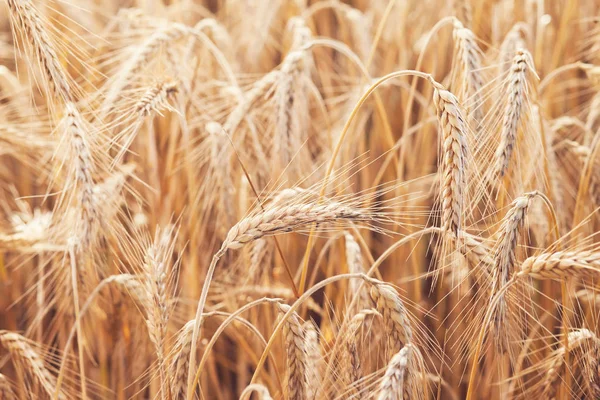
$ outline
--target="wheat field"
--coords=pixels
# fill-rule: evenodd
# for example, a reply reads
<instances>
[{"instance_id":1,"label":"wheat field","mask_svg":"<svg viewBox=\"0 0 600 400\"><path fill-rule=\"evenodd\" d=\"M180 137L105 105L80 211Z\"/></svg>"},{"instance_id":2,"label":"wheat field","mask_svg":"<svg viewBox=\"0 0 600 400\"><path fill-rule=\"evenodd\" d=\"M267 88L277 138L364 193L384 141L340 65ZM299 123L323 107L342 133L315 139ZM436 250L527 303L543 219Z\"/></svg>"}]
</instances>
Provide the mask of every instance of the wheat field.
<instances>
[{"instance_id":1,"label":"wheat field","mask_svg":"<svg viewBox=\"0 0 600 400\"><path fill-rule=\"evenodd\" d=\"M176 400L467 399L600 399L600 2L591 0L0 0L0 399L159 399Z\"/></svg>"}]
</instances>

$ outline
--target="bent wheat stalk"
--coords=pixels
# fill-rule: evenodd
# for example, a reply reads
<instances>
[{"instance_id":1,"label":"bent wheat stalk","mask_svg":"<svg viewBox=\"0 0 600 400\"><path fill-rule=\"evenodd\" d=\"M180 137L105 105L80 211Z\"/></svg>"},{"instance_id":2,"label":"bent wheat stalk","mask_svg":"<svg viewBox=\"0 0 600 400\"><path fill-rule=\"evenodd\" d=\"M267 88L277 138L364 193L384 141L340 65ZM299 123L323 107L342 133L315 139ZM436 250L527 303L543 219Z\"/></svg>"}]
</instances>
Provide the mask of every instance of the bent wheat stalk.
<instances>
[{"instance_id":1,"label":"bent wheat stalk","mask_svg":"<svg viewBox=\"0 0 600 400\"><path fill-rule=\"evenodd\" d=\"M245 218L231 228L220 248L214 255L207 271L197 309L193 336L188 375L187 399L192 400L194 391L193 384L196 366L195 359L196 348L203 320L202 316L213 274L219 260L228 249L238 249L251 242L266 236L285 232L289 232L312 223L322 224L349 221L365 221L372 218L368 211L354 208L334 201L327 204L301 204L286 206L275 206Z\"/></svg>"}]
</instances>

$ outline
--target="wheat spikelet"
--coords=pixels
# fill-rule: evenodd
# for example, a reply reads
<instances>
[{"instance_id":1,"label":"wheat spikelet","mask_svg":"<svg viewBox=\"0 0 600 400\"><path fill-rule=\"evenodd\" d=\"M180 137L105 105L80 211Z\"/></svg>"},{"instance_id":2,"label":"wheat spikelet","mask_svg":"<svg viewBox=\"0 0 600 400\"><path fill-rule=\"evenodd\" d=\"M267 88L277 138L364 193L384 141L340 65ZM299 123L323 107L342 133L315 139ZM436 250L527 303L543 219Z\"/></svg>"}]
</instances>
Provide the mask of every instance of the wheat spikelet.
<instances>
[{"instance_id":1,"label":"wheat spikelet","mask_svg":"<svg viewBox=\"0 0 600 400\"><path fill-rule=\"evenodd\" d=\"M227 135L227 133L219 123L213 121L206 124L206 130L209 134L211 155L210 162L213 172L217 178L215 192L219 193L218 209L221 229L223 229L234 224L234 218L233 211L235 208L233 202L232 190L234 185L231 179L231 170L229 161L230 151L230 144Z\"/></svg>"},{"instance_id":2,"label":"wheat spikelet","mask_svg":"<svg viewBox=\"0 0 600 400\"><path fill-rule=\"evenodd\" d=\"M41 249L45 248L58 250L63 247L59 244L55 246L50 241L49 232L52 221L52 213L48 212L43 212L37 208L32 212L15 213L10 216L12 228L12 233L0 233L0 247L7 250L12 249L20 249L25 252L28 249Z\"/></svg>"},{"instance_id":3,"label":"wheat spikelet","mask_svg":"<svg viewBox=\"0 0 600 400\"><path fill-rule=\"evenodd\" d=\"M532 64L531 55L525 50L519 49L514 58L508 77L508 84L506 90L507 94L506 105L504 111L500 143L496 153L497 170L500 177L504 176L508 168L517 139L517 135L524 107L528 99L528 74Z\"/></svg>"},{"instance_id":4,"label":"wheat spikelet","mask_svg":"<svg viewBox=\"0 0 600 400\"><path fill-rule=\"evenodd\" d=\"M17 333L5 331L0 331L0 342L4 348L8 350L14 362L18 365L22 366L22 370L29 374L39 383L48 396L52 396L55 392L56 384L56 379L48 370L45 366L43 360L40 356L31 346L25 338ZM63 393L58 393L58 399L67 399Z\"/></svg>"},{"instance_id":5,"label":"wheat spikelet","mask_svg":"<svg viewBox=\"0 0 600 400\"><path fill-rule=\"evenodd\" d=\"M388 343L390 351L394 352L398 351L401 347L412 341L413 331L408 317L408 313L402 301L394 288L390 285L374 281L371 286L370 293L372 300L375 302L377 311L382 315L383 321L388 338Z\"/></svg>"},{"instance_id":6,"label":"wheat spikelet","mask_svg":"<svg viewBox=\"0 0 600 400\"><path fill-rule=\"evenodd\" d=\"M140 281L140 277L136 275L128 274L118 274L116 275L112 275L108 277L104 280L106 284L113 283L113 282L122 287L124 291L130 294L133 299L142 307L144 307L150 299L149 298L148 293L144 284Z\"/></svg>"},{"instance_id":7,"label":"wheat spikelet","mask_svg":"<svg viewBox=\"0 0 600 400\"><path fill-rule=\"evenodd\" d=\"M461 252L465 257L469 263L472 269L479 272L480 271L487 275L491 274L493 270L495 261L492 255L492 249L485 243L484 239L481 238L463 231L462 234L462 240L458 243L460 244L459 248Z\"/></svg>"},{"instance_id":8,"label":"wheat spikelet","mask_svg":"<svg viewBox=\"0 0 600 400\"><path fill-rule=\"evenodd\" d=\"M145 117L163 108L168 107L168 99L178 91L178 81L168 81L160 81L149 87L140 99L139 99L134 108L141 118Z\"/></svg>"},{"instance_id":9,"label":"wheat spikelet","mask_svg":"<svg viewBox=\"0 0 600 400\"><path fill-rule=\"evenodd\" d=\"M18 29L14 30L23 32L33 48L33 51L42 70L46 76L47 82L52 89L55 95L61 97L64 101L69 102L73 100L68 77L66 73L58 59L58 56L40 17L31 0L7 0L11 13L11 17Z\"/></svg>"},{"instance_id":10,"label":"wheat spikelet","mask_svg":"<svg viewBox=\"0 0 600 400\"><path fill-rule=\"evenodd\" d=\"M560 251L552 253L543 253L537 256L527 258L522 264L519 272L519 276L530 277L542 280L552 280L563 281L571 278L594 277L598 276L600 269L600 253L589 251Z\"/></svg>"},{"instance_id":11,"label":"wheat spikelet","mask_svg":"<svg viewBox=\"0 0 600 400\"><path fill-rule=\"evenodd\" d=\"M589 191L596 204L600 204L600 161L597 156L594 160L594 164L590 176L590 180ZM582 167L585 166L591 154L591 148L570 140L564 140L562 143L566 146L568 150L578 158Z\"/></svg>"},{"instance_id":12,"label":"wheat spikelet","mask_svg":"<svg viewBox=\"0 0 600 400\"><path fill-rule=\"evenodd\" d=\"M465 203L467 151L466 126L458 101L454 95L438 83L434 83L434 91L433 100L437 110L438 118L442 133L442 146L443 158L441 170L442 226L445 231L457 237L462 226Z\"/></svg>"},{"instance_id":13,"label":"wheat spikelet","mask_svg":"<svg viewBox=\"0 0 600 400\"><path fill-rule=\"evenodd\" d=\"M287 30L291 33L292 37L291 50L297 50L301 48L308 43L311 38L312 34L310 29L307 25L305 20L300 17L291 17L287 24Z\"/></svg>"},{"instance_id":14,"label":"wheat spikelet","mask_svg":"<svg viewBox=\"0 0 600 400\"><path fill-rule=\"evenodd\" d=\"M286 398L289 400L305 400L307 395L307 370L308 366L305 339L305 333L300 322L297 314L293 313L284 323L283 332L286 350L287 366L287 393ZM291 308L287 305L279 304L280 313L285 313Z\"/></svg>"}]
</instances>

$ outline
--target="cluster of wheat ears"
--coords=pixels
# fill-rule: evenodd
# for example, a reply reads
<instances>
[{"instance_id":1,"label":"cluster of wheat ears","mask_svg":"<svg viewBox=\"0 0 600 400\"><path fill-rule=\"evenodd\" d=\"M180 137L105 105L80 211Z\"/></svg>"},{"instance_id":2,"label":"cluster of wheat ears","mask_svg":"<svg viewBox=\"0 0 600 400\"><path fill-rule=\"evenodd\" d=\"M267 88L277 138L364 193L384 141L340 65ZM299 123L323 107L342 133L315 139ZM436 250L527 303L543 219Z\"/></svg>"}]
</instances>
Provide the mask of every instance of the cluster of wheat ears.
<instances>
[{"instance_id":1,"label":"cluster of wheat ears","mask_svg":"<svg viewBox=\"0 0 600 400\"><path fill-rule=\"evenodd\" d=\"M600 55L600 2L589 0L0 0L0 399L382 399L600 399Z\"/></svg>"}]
</instances>

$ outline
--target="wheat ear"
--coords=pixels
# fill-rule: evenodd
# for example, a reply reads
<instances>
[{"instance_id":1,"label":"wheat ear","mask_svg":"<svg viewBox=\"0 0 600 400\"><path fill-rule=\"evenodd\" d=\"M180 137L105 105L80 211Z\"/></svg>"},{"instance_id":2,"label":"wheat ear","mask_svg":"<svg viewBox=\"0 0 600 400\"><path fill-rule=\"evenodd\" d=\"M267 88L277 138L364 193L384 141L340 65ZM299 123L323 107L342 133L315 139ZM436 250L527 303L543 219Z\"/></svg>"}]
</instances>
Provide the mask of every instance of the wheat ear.
<instances>
[{"instance_id":1,"label":"wheat ear","mask_svg":"<svg viewBox=\"0 0 600 400\"><path fill-rule=\"evenodd\" d=\"M377 400L407 400L413 398L413 395L415 386L414 377L417 364L415 360L419 353L417 348L412 344L408 343L397 353L393 356L388 365L383 378L380 384Z\"/></svg>"},{"instance_id":2,"label":"wheat ear","mask_svg":"<svg viewBox=\"0 0 600 400\"><path fill-rule=\"evenodd\" d=\"M319 334L313 321L309 320L303 324L303 328L305 336L305 345L307 361L307 382L306 399L315 399L322 380L321 371L322 360L321 347L319 341Z\"/></svg>"},{"instance_id":3,"label":"wheat ear","mask_svg":"<svg viewBox=\"0 0 600 400\"><path fill-rule=\"evenodd\" d=\"M163 385L167 380L164 369L165 355L165 342L167 334L167 325L169 320L169 316L167 281L166 261L161 258L155 245L152 245L146 253L143 270L145 274L145 289L151 301L143 304L145 305L147 316L146 322L148 329L150 339L155 348L161 379L162 392L165 397L167 395Z\"/></svg>"},{"instance_id":4,"label":"wheat ear","mask_svg":"<svg viewBox=\"0 0 600 400\"><path fill-rule=\"evenodd\" d=\"M362 376L361 358L359 350L359 343L358 339L360 330L368 316L377 315L379 314L375 311L370 309L365 309L353 316L348 326L348 330L347 339L345 343L345 348L346 354L343 362L345 383L349 386L348 395L358 399L363 397L360 392L356 389L355 385L362 379L363 375Z\"/></svg>"},{"instance_id":5,"label":"wheat ear","mask_svg":"<svg viewBox=\"0 0 600 400\"><path fill-rule=\"evenodd\" d=\"M541 388L541 395L546 399L556 399L556 394L557 383L564 366L566 350L564 346L561 346L551 360L546 369ZM586 329L581 329L568 333L568 346L570 352L580 352L585 343L593 342L593 348L598 348L598 340L594 333ZM587 350L582 352L584 357L587 357ZM584 367L584 376L586 373L586 368ZM597 376L595 380L597 383Z\"/></svg>"},{"instance_id":6,"label":"wheat ear","mask_svg":"<svg viewBox=\"0 0 600 400\"><path fill-rule=\"evenodd\" d=\"M55 49L39 15L31 0L7 0L11 14L11 17L17 27L23 32L30 43L42 70L46 76L47 81L54 93L65 101L70 103L73 99L67 75L59 60Z\"/></svg>"},{"instance_id":7,"label":"wheat ear","mask_svg":"<svg viewBox=\"0 0 600 400\"><path fill-rule=\"evenodd\" d=\"M527 258L522 264L518 275L525 277L529 276L536 279L564 281L570 278L597 277L600 273L600 253L589 251L561 251L552 253L545 253Z\"/></svg>"},{"instance_id":8,"label":"wheat ear","mask_svg":"<svg viewBox=\"0 0 600 400\"><path fill-rule=\"evenodd\" d=\"M4 400L17 400L18 398L12 388L12 386L10 382L6 376L2 374L0 374L0 398Z\"/></svg>"},{"instance_id":9,"label":"wheat ear","mask_svg":"<svg viewBox=\"0 0 600 400\"><path fill-rule=\"evenodd\" d=\"M171 363L171 371L170 375L171 383L171 395L174 400L182 400L186 398L186 392L185 392L191 348L192 348L192 335L195 322L196 321L192 320L186 323L177 336L176 342L173 348L174 352L174 358Z\"/></svg>"},{"instance_id":10,"label":"wheat ear","mask_svg":"<svg viewBox=\"0 0 600 400\"><path fill-rule=\"evenodd\" d=\"M344 237L345 237L346 255L346 261L349 273L365 273L364 261L360 247L358 243L350 233L345 232ZM359 310L370 305L369 294L363 289L362 291L360 281L356 280L350 280L349 287L352 294L357 294L360 298L359 302L357 306Z\"/></svg>"},{"instance_id":11,"label":"wheat ear","mask_svg":"<svg viewBox=\"0 0 600 400\"><path fill-rule=\"evenodd\" d=\"M43 360L24 337L16 333L7 331L0 331L0 344L7 349L16 365L20 365L24 371L31 375L41 386L48 396L53 396L56 386L56 379L48 370L45 366ZM61 391L57 397L62 400L67 398Z\"/></svg>"},{"instance_id":12,"label":"wheat ear","mask_svg":"<svg viewBox=\"0 0 600 400\"><path fill-rule=\"evenodd\" d=\"M460 22L456 21L453 35L456 45L456 50L458 61L458 77L464 84L464 93L461 99L463 102L467 101L474 105L470 112L474 120L478 123L482 121L483 117L481 98L484 83L481 74L483 65L479 48L474 34L471 30L464 27Z\"/></svg>"},{"instance_id":13,"label":"wheat ear","mask_svg":"<svg viewBox=\"0 0 600 400\"><path fill-rule=\"evenodd\" d=\"M307 356L305 338L305 334L297 314L293 313L286 321L283 327L283 334L285 343L287 359L287 400L307 400ZM278 306L281 313L285 313L291 308L287 305L279 304Z\"/></svg>"},{"instance_id":14,"label":"wheat ear","mask_svg":"<svg viewBox=\"0 0 600 400\"><path fill-rule=\"evenodd\" d=\"M78 218L77 224L78 228L76 232L77 238L81 240L83 245L90 245L94 239L96 222L101 221L98 217L98 211L95 203L93 174L95 170L95 167L90 146L85 127L85 123L81 115L73 103L66 103L65 108L66 114L64 120L65 134L69 143L74 165L75 172L76 188L78 195L78 206L81 214Z\"/></svg>"},{"instance_id":15,"label":"wheat ear","mask_svg":"<svg viewBox=\"0 0 600 400\"><path fill-rule=\"evenodd\" d=\"M388 338L388 344L391 351L396 352L403 346L412 341L413 331L408 317L408 313L396 290L390 285L375 281L372 285L370 291L371 298L375 302L377 311L382 315L383 321Z\"/></svg>"},{"instance_id":16,"label":"wheat ear","mask_svg":"<svg viewBox=\"0 0 600 400\"><path fill-rule=\"evenodd\" d=\"M511 207L503 219L498 237L494 255L493 278L493 292L498 293L508 282L513 271L516 258L516 251L519 235L524 223L525 218L532 199L539 194L536 192L531 192L523 195L517 198L512 202ZM505 334L509 330L507 325L508 307L506 301L505 292L503 292L498 301L494 314L494 320L493 329L497 344L503 352L508 346L507 338Z\"/></svg>"},{"instance_id":17,"label":"wheat ear","mask_svg":"<svg viewBox=\"0 0 600 400\"><path fill-rule=\"evenodd\" d=\"M281 169L285 168L291 160L294 153L298 150L302 143L302 138L306 136L306 127L309 119L306 89L306 51L298 50L288 54L282 64L280 78L276 85L274 97L276 109L276 128L274 136L273 154L279 157Z\"/></svg>"},{"instance_id":18,"label":"wheat ear","mask_svg":"<svg viewBox=\"0 0 600 400\"><path fill-rule=\"evenodd\" d=\"M466 135L467 130L465 120L462 114L457 98L440 84L433 81L434 91L433 100L437 110L438 118L442 133L442 147L443 155L441 180L442 210L442 226L445 231L458 237L463 224L463 217L465 201L464 194L466 186L466 166L468 149Z\"/></svg>"},{"instance_id":19,"label":"wheat ear","mask_svg":"<svg viewBox=\"0 0 600 400\"><path fill-rule=\"evenodd\" d=\"M517 139L517 135L520 124L524 106L527 100L528 88L528 73L532 63L530 53L523 49L519 49L513 60L511 68L508 77L506 105L504 111L500 143L496 153L497 171L499 176L504 176L508 168Z\"/></svg>"}]
</instances>

